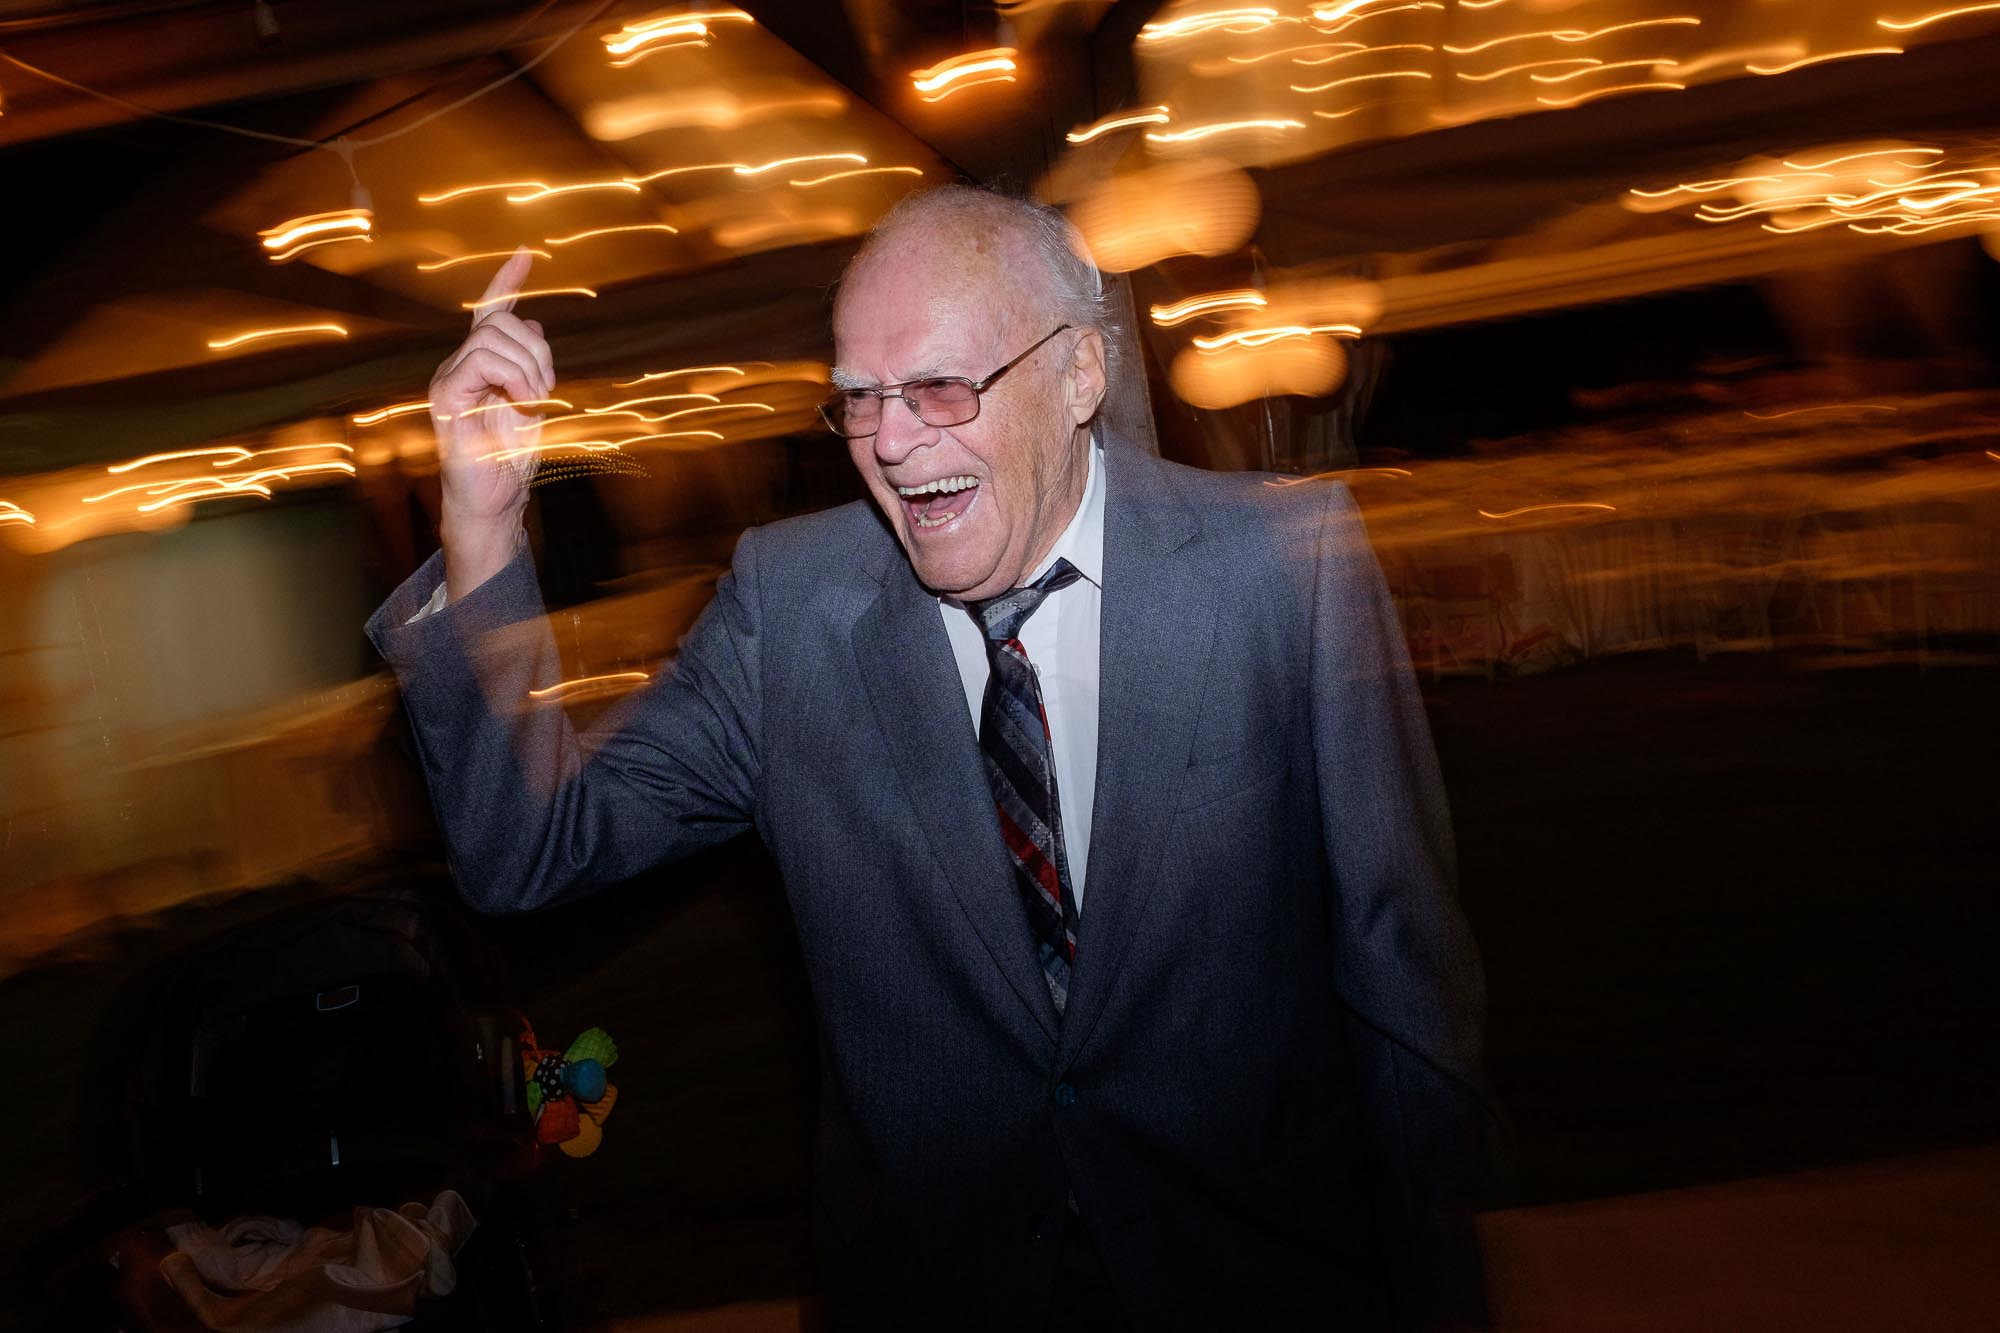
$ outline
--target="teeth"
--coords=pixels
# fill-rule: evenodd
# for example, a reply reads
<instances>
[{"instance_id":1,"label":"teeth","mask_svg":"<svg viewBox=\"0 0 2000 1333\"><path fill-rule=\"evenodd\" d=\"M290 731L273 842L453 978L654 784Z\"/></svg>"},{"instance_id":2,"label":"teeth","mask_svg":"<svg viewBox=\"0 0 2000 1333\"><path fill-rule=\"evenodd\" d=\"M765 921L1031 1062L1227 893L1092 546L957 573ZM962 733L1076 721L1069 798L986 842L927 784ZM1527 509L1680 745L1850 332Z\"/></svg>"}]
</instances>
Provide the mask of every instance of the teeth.
<instances>
[{"instance_id":1,"label":"teeth","mask_svg":"<svg viewBox=\"0 0 2000 1333\"><path fill-rule=\"evenodd\" d=\"M930 493L950 493L966 489L977 484L977 478L968 475L938 479L915 487L896 487L899 496L909 498Z\"/></svg>"},{"instance_id":2,"label":"teeth","mask_svg":"<svg viewBox=\"0 0 2000 1333\"><path fill-rule=\"evenodd\" d=\"M942 514L918 516L915 521L918 527L927 528L941 526L954 520L958 516L955 511Z\"/></svg>"}]
</instances>

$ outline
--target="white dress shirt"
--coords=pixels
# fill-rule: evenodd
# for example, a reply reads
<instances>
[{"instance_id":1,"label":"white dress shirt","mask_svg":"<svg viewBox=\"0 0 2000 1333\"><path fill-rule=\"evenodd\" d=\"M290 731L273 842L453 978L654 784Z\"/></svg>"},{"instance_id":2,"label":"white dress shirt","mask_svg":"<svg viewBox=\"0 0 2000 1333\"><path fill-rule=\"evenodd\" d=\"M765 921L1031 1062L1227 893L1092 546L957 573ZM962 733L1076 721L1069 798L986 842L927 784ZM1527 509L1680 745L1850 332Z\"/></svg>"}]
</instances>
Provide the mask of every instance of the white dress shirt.
<instances>
[{"instance_id":1,"label":"white dress shirt","mask_svg":"<svg viewBox=\"0 0 2000 1333\"><path fill-rule=\"evenodd\" d=\"M1089 451L1086 486L1075 516L1026 583L1040 577L1059 559L1067 559L1083 577L1050 594L1019 632L1021 643L1038 676L1046 710L1056 773L1064 846L1076 908L1081 915L1091 833L1097 758L1103 558L1104 487L1101 451L1094 445ZM970 612L950 599L940 599L940 607L975 727L980 719L989 671L985 634Z\"/></svg>"}]
</instances>

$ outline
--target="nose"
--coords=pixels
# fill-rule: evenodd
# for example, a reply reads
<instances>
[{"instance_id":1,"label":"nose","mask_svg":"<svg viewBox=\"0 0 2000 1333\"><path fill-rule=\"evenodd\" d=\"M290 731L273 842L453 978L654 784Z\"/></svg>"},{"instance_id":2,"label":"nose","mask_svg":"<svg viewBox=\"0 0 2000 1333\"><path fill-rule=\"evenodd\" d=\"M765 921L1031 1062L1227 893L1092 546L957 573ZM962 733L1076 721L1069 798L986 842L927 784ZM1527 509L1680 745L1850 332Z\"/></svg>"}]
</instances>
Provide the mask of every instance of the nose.
<instances>
[{"instance_id":1,"label":"nose","mask_svg":"<svg viewBox=\"0 0 2000 1333\"><path fill-rule=\"evenodd\" d=\"M879 426L873 438L874 451L881 464L892 466L902 461L918 448L934 443L938 435L937 429L922 422L910 400L897 395L884 395Z\"/></svg>"}]
</instances>

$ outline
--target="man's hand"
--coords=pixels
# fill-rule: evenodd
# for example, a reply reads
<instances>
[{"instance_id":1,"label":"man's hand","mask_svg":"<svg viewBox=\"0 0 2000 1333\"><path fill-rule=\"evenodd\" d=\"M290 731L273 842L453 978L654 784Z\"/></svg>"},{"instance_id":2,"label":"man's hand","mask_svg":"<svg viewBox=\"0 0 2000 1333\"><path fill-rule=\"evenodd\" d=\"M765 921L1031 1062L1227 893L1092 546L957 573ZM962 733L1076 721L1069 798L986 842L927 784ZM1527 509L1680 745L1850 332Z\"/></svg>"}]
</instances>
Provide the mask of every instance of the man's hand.
<instances>
[{"instance_id":1,"label":"man's hand","mask_svg":"<svg viewBox=\"0 0 2000 1333\"><path fill-rule=\"evenodd\" d=\"M549 398L555 383L552 355L540 323L513 315L514 298L522 289L533 258L524 248L511 257L495 275L475 311L470 335L441 366L428 388L443 485L441 529L446 565L447 600L455 602L486 581L513 557L535 463L532 449L539 439L539 420L513 406Z\"/></svg>"}]
</instances>

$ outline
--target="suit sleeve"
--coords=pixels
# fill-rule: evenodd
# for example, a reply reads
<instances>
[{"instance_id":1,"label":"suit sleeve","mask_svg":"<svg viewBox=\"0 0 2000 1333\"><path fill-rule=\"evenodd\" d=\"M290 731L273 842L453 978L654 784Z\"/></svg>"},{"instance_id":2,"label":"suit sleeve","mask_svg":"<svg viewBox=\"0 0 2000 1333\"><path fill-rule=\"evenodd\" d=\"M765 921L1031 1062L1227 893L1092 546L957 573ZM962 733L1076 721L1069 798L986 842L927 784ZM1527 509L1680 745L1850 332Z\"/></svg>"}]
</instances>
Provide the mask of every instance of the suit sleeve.
<instances>
[{"instance_id":1,"label":"suit sleeve","mask_svg":"<svg viewBox=\"0 0 2000 1333\"><path fill-rule=\"evenodd\" d=\"M1423 1329L1488 1325L1481 1258L1469 1221L1469 1202L1490 1187L1500 1123L1480 1073L1485 1003L1482 964L1455 895L1455 858L1446 797L1398 618L1349 491L1329 486L1319 536L1313 603L1311 690L1320 815L1334 883L1330 944L1349 1048L1362 1090L1377 1210L1400 1328Z\"/></svg>"},{"instance_id":2,"label":"suit sleeve","mask_svg":"<svg viewBox=\"0 0 2000 1333\"><path fill-rule=\"evenodd\" d=\"M410 617L442 575L442 558L433 555L370 619L367 633L397 673L428 785L462 896L482 911L530 911L725 840L754 820L759 768L759 642L755 545L753 532L740 541L732 568L681 646L677 661L579 734L560 703L532 696L560 681L560 663L525 542L511 563L464 599L412 622Z\"/></svg>"}]
</instances>

